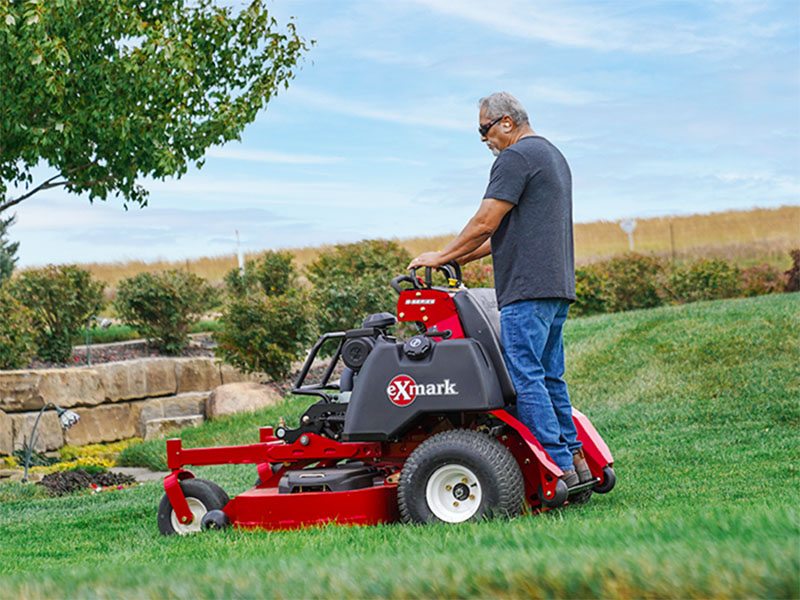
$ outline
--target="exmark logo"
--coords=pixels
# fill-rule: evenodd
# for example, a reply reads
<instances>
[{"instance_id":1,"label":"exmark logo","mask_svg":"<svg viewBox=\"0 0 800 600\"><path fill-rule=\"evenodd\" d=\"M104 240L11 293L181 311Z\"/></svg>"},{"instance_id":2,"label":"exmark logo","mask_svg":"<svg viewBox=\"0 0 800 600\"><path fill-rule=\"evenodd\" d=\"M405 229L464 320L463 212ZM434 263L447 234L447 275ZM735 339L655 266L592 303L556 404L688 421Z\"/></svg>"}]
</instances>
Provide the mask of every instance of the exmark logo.
<instances>
[{"instance_id":1,"label":"exmark logo","mask_svg":"<svg viewBox=\"0 0 800 600\"><path fill-rule=\"evenodd\" d=\"M417 396L429 396L458 395L455 384L448 379L438 383L421 384L417 384L413 378L405 374L401 374L394 377L389 383L387 387L387 395L390 401L397 406L402 407L408 406L414 401Z\"/></svg>"}]
</instances>

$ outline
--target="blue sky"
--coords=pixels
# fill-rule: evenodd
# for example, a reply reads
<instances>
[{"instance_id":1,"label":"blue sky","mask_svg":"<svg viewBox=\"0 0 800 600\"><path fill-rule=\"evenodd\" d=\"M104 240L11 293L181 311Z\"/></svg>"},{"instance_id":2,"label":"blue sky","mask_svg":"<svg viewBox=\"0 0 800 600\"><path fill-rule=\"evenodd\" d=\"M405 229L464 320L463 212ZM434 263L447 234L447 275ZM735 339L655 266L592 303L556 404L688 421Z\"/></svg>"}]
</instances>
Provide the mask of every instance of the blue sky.
<instances>
[{"instance_id":1,"label":"blue sky","mask_svg":"<svg viewBox=\"0 0 800 600\"><path fill-rule=\"evenodd\" d=\"M313 245L375 237L408 237L456 232L474 212L482 196L493 157L477 136L477 99L501 89L515 94L528 109L534 129L560 147L573 168L575 221L678 214L800 203L800 2L714 1L681 2L493 0L276 0L269 5L280 23L293 16L303 37L317 40L288 91L282 91L245 131L241 142L210 150L205 167L178 180L143 182L151 191L149 208L124 211L119 200L90 205L86 199L51 190L21 203L11 237L20 241L20 265L163 258L173 259L234 253L237 228L244 250Z\"/></svg>"}]
</instances>

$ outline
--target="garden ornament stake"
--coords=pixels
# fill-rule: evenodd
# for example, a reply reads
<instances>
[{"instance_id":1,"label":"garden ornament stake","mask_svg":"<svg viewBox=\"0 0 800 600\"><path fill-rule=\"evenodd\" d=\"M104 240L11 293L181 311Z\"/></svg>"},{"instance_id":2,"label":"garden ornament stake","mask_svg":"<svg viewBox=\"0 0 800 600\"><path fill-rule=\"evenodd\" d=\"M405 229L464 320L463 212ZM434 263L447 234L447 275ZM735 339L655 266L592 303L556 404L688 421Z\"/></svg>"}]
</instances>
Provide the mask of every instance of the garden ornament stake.
<instances>
[{"instance_id":1,"label":"garden ornament stake","mask_svg":"<svg viewBox=\"0 0 800 600\"><path fill-rule=\"evenodd\" d=\"M24 465L24 473L22 481L27 483L31 457L36 440L38 425L42 415L48 408L52 408L56 410L62 429L66 430L72 427L79 421L80 417L76 412L59 407L52 403L46 403L42 408L38 414L31 432L30 442L26 446Z\"/></svg>"}]
</instances>

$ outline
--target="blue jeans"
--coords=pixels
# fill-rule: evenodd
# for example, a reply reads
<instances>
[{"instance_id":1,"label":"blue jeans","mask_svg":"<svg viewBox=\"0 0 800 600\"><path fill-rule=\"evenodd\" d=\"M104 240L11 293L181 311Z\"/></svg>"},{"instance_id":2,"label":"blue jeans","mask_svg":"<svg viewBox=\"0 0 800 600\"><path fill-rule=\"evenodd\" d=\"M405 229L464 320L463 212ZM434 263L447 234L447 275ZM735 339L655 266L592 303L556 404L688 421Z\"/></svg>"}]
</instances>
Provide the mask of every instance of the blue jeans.
<instances>
[{"instance_id":1,"label":"blue jeans","mask_svg":"<svg viewBox=\"0 0 800 600\"><path fill-rule=\"evenodd\" d=\"M565 370L562 330L570 304L563 299L537 299L518 301L501 308L501 331L504 359L517 393L517 408L519 420L530 429L557 465L563 470L574 470L572 452L581 447L572 417L572 409L563 375Z\"/></svg>"}]
</instances>

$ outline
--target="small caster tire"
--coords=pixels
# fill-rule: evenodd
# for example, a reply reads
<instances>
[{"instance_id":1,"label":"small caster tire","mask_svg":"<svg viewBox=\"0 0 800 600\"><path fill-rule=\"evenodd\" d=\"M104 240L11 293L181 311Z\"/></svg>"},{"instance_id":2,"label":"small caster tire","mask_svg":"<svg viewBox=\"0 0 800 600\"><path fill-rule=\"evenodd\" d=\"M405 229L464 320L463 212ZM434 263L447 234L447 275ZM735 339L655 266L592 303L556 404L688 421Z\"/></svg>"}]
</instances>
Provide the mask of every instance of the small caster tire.
<instances>
[{"instance_id":1,"label":"small caster tire","mask_svg":"<svg viewBox=\"0 0 800 600\"><path fill-rule=\"evenodd\" d=\"M599 494L605 494L610 492L615 487L616 481L615 473L612 467L608 466L603 468L603 473L604 477L602 482L597 485L592 489Z\"/></svg>"},{"instance_id":2,"label":"small caster tire","mask_svg":"<svg viewBox=\"0 0 800 600\"><path fill-rule=\"evenodd\" d=\"M562 506L566 501L568 497L568 486L563 480L559 479L556 484L555 492L552 498L545 497L541 488L539 490L539 499L543 505L549 508L556 508Z\"/></svg>"},{"instance_id":3,"label":"small caster tire","mask_svg":"<svg viewBox=\"0 0 800 600\"><path fill-rule=\"evenodd\" d=\"M230 521L226 513L221 510L216 509L208 512L204 515L201 521L201 529L205 531L211 529L224 529L230 526Z\"/></svg>"}]
</instances>

